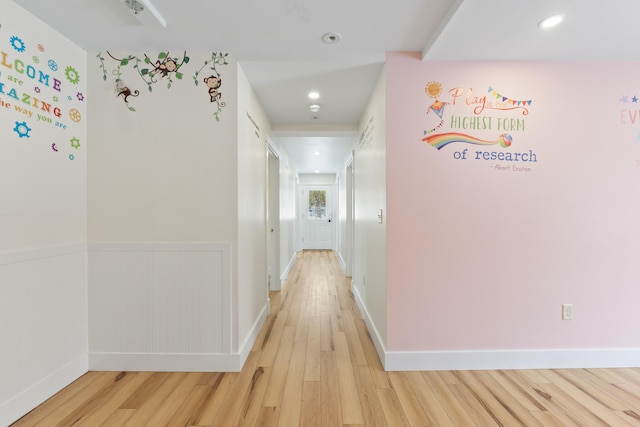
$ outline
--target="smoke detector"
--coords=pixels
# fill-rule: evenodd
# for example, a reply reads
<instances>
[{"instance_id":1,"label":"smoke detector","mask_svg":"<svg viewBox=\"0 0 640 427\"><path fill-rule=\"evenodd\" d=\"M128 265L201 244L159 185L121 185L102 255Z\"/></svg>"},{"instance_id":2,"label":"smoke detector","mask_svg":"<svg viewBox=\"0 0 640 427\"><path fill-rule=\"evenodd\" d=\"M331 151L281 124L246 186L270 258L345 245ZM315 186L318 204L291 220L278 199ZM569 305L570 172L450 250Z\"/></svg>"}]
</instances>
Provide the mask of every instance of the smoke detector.
<instances>
[{"instance_id":1,"label":"smoke detector","mask_svg":"<svg viewBox=\"0 0 640 427\"><path fill-rule=\"evenodd\" d=\"M335 44L340 42L341 40L341 35L338 33L332 32L328 32L322 36L322 41L327 44Z\"/></svg>"}]
</instances>

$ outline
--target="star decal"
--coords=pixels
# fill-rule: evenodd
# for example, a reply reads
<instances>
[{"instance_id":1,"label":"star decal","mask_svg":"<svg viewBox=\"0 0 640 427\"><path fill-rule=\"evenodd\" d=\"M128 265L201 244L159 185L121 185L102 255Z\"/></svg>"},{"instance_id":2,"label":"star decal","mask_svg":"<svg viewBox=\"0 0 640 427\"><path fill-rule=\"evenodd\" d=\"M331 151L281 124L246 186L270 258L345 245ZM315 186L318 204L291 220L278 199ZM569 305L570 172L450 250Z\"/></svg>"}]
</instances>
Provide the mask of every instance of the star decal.
<instances>
[{"instance_id":1,"label":"star decal","mask_svg":"<svg viewBox=\"0 0 640 427\"><path fill-rule=\"evenodd\" d=\"M629 101L628 96L625 95L621 97L619 101L624 104L627 104Z\"/></svg>"},{"instance_id":2,"label":"star decal","mask_svg":"<svg viewBox=\"0 0 640 427\"><path fill-rule=\"evenodd\" d=\"M638 103L638 97L634 95L632 99L633 104L634 103Z\"/></svg>"}]
</instances>

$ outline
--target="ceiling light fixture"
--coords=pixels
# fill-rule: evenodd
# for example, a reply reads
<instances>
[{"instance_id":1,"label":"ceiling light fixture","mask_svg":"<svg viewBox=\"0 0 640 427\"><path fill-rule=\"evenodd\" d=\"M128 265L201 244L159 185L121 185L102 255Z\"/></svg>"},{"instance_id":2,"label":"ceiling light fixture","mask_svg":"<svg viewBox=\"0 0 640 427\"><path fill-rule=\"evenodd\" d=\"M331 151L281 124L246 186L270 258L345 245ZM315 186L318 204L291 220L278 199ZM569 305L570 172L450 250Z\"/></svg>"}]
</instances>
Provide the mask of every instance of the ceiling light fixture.
<instances>
[{"instance_id":1,"label":"ceiling light fixture","mask_svg":"<svg viewBox=\"0 0 640 427\"><path fill-rule=\"evenodd\" d=\"M554 15L544 19L538 23L538 27L541 29L548 29L558 25L563 20L563 16L561 15Z\"/></svg>"},{"instance_id":2,"label":"ceiling light fixture","mask_svg":"<svg viewBox=\"0 0 640 427\"><path fill-rule=\"evenodd\" d=\"M317 174L321 171L318 170L313 171Z\"/></svg>"},{"instance_id":3,"label":"ceiling light fixture","mask_svg":"<svg viewBox=\"0 0 640 427\"><path fill-rule=\"evenodd\" d=\"M151 0L122 0L122 2L142 25L156 25L158 24L165 29L168 23L151 2Z\"/></svg>"},{"instance_id":4,"label":"ceiling light fixture","mask_svg":"<svg viewBox=\"0 0 640 427\"><path fill-rule=\"evenodd\" d=\"M310 92L309 91L308 98L314 100L315 100L319 99L320 95L318 92L314 91Z\"/></svg>"},{"instance_id":5,"label":"ceiling light fixture","mask_svg":"<svg viewBox=\"0 0 640 427\"><path fill-rule=\"evenodd\" d=\"M327 32L329 33L325 33L322 37L322 41L327 44L335 44L340 42L341 40L341 35L337 33L333 32Z\"/></svg>"},{"instance_id":6,"label":"ceiling light fixture","mask_svg":"<svg viewBox=\"0 0 640 427\"><path fill-rule=\"evenodd\" d=\"M316 151L312 154L314 154L314 156L320 156L321 153L318 151Z\"/></svg>"},{"instance_id":7,"label":"ceiling light fixture","mask_svg":"<svg viewBox=\"0 0 640 427\"><path fill-rule=\"evenodd\" d=\"M316 113L320 110L320 106L317 104L313 104L309 106L310 111L314 113Z\"/></svg>"},{"instance_id":8,"label":"ceiling light fixture","mask_svg":"<svg viewBox=\"0 0 640 427\"><path fill-rule=\"evenodd\" d=\"M136 15L141 12L144 11L144 5L136 0L124 0L125 5L129 8L132 14Z\"/></svg>"}]
</instances>

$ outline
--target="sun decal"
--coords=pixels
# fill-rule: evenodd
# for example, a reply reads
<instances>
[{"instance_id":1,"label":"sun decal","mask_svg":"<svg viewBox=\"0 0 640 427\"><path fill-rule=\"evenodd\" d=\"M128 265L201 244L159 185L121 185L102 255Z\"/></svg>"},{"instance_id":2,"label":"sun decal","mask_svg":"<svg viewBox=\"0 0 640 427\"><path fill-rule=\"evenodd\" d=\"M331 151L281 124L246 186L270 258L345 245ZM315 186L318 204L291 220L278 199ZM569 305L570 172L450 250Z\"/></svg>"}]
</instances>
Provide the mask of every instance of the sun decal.
<instances>
[{"instance_id":1,"label":"sun decal","mask_svg":"<svg viewBox=\"0 0 640 427\"><path fill-rule=\"evenodd\" d=\"M442 86L439 82L433 81L427 83L425 87L425 91L427 95L434 99L437 99L442 93Z\"/></svg>"}]
</instances>

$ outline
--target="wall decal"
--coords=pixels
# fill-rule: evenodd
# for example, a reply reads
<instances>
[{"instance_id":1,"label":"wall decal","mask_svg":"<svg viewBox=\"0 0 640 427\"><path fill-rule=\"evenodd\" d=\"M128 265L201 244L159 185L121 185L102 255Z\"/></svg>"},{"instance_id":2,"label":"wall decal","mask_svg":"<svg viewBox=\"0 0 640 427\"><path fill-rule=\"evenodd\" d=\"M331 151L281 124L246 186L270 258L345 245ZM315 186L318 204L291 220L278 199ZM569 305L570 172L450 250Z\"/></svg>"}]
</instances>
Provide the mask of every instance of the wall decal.
<instances>
[{"instance_id":1,"label":"wall decal","mask_svg":"<svg viewBox=\"0 0 640 427\"><path fill-rule=\"evenodd\" d=\"M449 90L443 101L443 85L437 81L429 81L425 86L424 91L433 101L426 110L426 116L434 115L435 119L423 132L422 141L439 150L455 143L461 143L483 147L496 146L504 149L512 147L513 141L512 132L525 132L526 124L524 117L529 115L529 110L532 103L531 99L518 99L506 96L489 85L486 94L477 95L471 87L455 87ZM466 148L452 153L454 160L477 160L505 162L539 162L536 153L532 150L516 152L473 150ZM530 172L532 168L519 168L497 164L492 169ZM498 133L497 140L487 136L492 133ZM450 128L442 133L443 128Z\"/></svg>"},{"instance_id":2,"label":"wall decal","mask_svg":"<svg viewBox=\"0 0 640 427\"><path fill-rule=\"evenodd\" d=\"M139 96L139 90L131 91L126 85L122 79L116 79L116 84L115 88L116 96L122 96L125 103L130 111L137 111L133 107L128 104L128 97L132 96L135 97Z\"/></svg>"},{"instance_id":3,"label":"wall decal","mask_svg":"<svg viewBox=\"0 0 640 427\"><path fill-rule=\"evenodd\" d=\"M14 49L18 52L24 52L26 48L25 44L24 43L20 38L16 36L12 36L10 39L10 43Z\"/></svg>"},{"instance_id":4,"label":"wall decal","mask_svg":"<svg viewBox=\"0 0 640 427\"><path fill-rule=\"evenodd\" d=\"M190 62L185 50L183 57L181 59L169 57L169 52L160 52L154 64L146 54L144 55L146 64L150 64L153 68L152 70L147 69L141 69L140 72L143 75L148 75L152 83L156 83L158 75L161 78L167 78L168 80L167 88L171 88L172 84L172 76L175 75L176 79L182 79L183 74L178 71L184 64Z\"/></svg>"},{"instance_id":5,"label":"wall decal","mask_svg":"<svg viewBox=\"0 0 640 427\"><path fill-rule=\"evenodd\" d=\"M99 62L99 67L103 75L103 80L107 81L109 74L115 76L115 92L117 97L122 97L125 104L130 111L137 111L134 107L129 104L130 98L140 96L140 91L126 84L122 78L126 68L130 66L135 70L138 77L144 82L149 92L153 92L153 87L161 81L166 82L167 89L171 89L174 84L174 78L178 81L183 80L184 75L183 68L189 64L190 58L185 50L182 56L173 57L168 51L159 52L154 60L147 54L143 52L142 57L134 55L129 55L119 58L107 51L107 55L118 64L109 73L105 57L100 52L96 56ZM218 69L219 66L228 65L227 58L229 53L212 52L211 58L206 60L202 66L193 74L193 79L196 86L202 81L206 88L206 94L210 102L216 106L214 114L216 121L220 121L220 114L226 105L222 98L222 76ZM207 66L211 71L206 72L204 77L200 77Z\"/></svg>"},{"instance_id":6,"label":"wall decal","mask_svg":"<svg viewBox=\"0 0 640 427\"><path fill-rule=\"evenodd\" d=\"M28 126L26 122L17 122L16 120L14 130L18 135L21 138L25 137L28 138L30 137L29 133L32 129Z\"/></svg>"},{"instance_id":7,"label":"wall decal","mask_svg":"<svg viewBox=\"0 0 640 427\"><path fill-rule=\"evenodd\" d=\"M27 25L22 25L18 22L8 22L0 30L0 126L4 131L3 138L0 142L0 154L24 156L20 161L40 161L41 156L33 156L36 150L48 154L42 161L52 161L59 165L61 159L66 160L68 154L73 153L77 160L81 156L85 147L79 145L75 148L69 144L60 144L53 141L67 141L75 134L80 142L86 130L79 119L84 115L86 86L82 78L86 66L84 55L72 54L64 48L65 44L59 45L56 36L46 40L40 39L51 33L34 30ZM54 43L44 56L44 42ZM15 152L16 143L29 142L20 147L19 151ZM78 93L82 94L82 99L77 98ZM56 157L57 152L63 155Z\"/></svg>"},{"instance_id":8,"label":"wall decal","mask_svg":"<svg viewBox=\"0 0 640 427\"><path fill-rule=\"evenodd\" d=\"M226 65L228 64L227 59L229 53L213 52L211 58L205 61L201 68L195 72L193 77L195 86L198 86L199 82L199 77L203 70L208 66L213 73L209 76L203 78L203 81L207 87L207 91L211 103L217 103L217 109L214 115L216 121L219 121L219 115L226 103L221 100L222 96L222 92L219 90L222 84L222 78L220 73L217 69L217 66Z\"/></svg>"},{"instance_id":9,"label":"wall decal","mask_svg":"<svg viewBox=\"0 0 640 427\"><path fill-rule=\"evenodd\" d=\"M68 65L65 69L65 75L68 81L73 84L78 84L80 80L79 74L75 68Z\"/></svg>"},{"instance_id":10,"label":"wall decal","mask_svg":"<svg viewBox=\"0 0 640 427\"><path fill-rule=\"evenodd\" d=\"M640 129L640 97L636 94L630 95L624 94L626 95L621 95L618 101L622 106L619 110L619 118L621 126L629 126L636 129ZM640 148L640 130L638 130L635 139L633 140L634 148L637 152L636 156L640 155L638 151ZM640 167L640 160L636 160L636 167Z\"/></svg>"}]
</instances>

